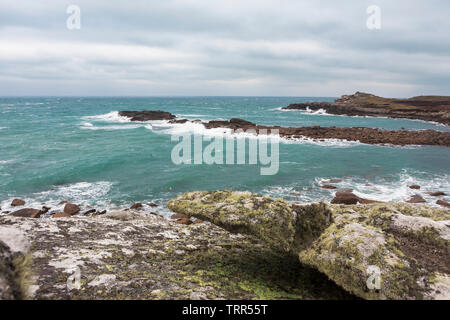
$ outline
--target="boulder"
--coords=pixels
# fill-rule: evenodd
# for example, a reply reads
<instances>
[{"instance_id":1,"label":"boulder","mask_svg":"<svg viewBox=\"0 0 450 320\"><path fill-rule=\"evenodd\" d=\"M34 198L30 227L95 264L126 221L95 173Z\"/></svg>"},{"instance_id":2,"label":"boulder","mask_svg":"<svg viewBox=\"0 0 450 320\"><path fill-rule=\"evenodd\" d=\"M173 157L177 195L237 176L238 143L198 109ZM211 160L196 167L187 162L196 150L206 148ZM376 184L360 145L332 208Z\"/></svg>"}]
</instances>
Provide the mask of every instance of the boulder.
<instances>
[{"instance_id":1,"label":"boulder","mask_svg":"<svg viewBox=\"0 0 450 320\"><path fill-rule=\"evenodd\" d=\"M216 192L190 192L169 201L168 207L173 211L211 222L233 233L249 234L272 246L298 256L301 263L317 269L347 291L366 299L450 299L450 256L447 249L450 244L449 210L401 203L358 205L328 205L321 203L305 205L253 194L246 192L218 191Z\"/></svg>"},{"instance_id":2,"label":"boulder","mask_svg":"<svg viewBox=\"0 0 450 320\"><path fill-rule=\"evenodd\" d=\"M185 219L187 218L188 220L189 216L186 215L181 213L175 213L177 214L173 214L171 217L171 219Z\"/></svg>"},{"instance_id":3,"label":"boulder","mask_svg":"<svg viewBox=\"0 0 450 320\"><path fill-rule=\"evenodd\" d=\"M437 204L444 207L449 208L450 208L450 203L444 200L437 200L436 204Z\"/></svg>"},{"instance_id":4,"label":"boulder","mask_svg":"<svg viewBox=\"0 0 450 320\"><path fill-rule=\"evenodd\" d=\"M149 206L152 207L158 207L158 205L152 202L150 202L146 204Z\"/></svg>"},{"instance_id":5,"label":"boulder","mask_svg":"<svg viewBox=\"0 0 450 320\"><path fill-rule=\"evenodd\" d=\"M175 222L175 223L184 225L188 225L192 224L192 221L188 218L184 218L186 219L177 219Z\"/></svg>"},{"instance_id":6,"label":"boulder","mask_svg":"<svg viewBox=\"0 0 450 320\"><path fill-rule=\"evenodd\" d=\"M351 189L341 189L336 192L335 196L330 203L335 204L346 204L348 205L361 203L360 204L376 203L377 201L373 200L370 200L359 197L353 193Z\"/></svg>"},{"instance_id":7,"label":"boulder","mask_svg":"<svg viewBox=\"0 0 450 320\"><path fill-rule=\"evenodd\" d=\"M39 218L42 213L42 211L37 209L27 208L12 212L10 215L18 217L37 218Z\"/></svg>"},{"instance_id":8,"label":"boulder","mask_svg":"<svg viewBox=\"0 0 450 320\"><path fill-rule=\"evenodd\" d=\"M11 203L11 205L12 207L21 206L25 205L25 201L20 199L13 199Z\"/></svg>"},{"instance_id":9,"label":"boulder","mask_svg":"<svg viewBox=\"0 0 450 320\"><path fill-rule=\"evenodd\" d=\"M442 196L446 196L446 193L439 191L437 192L431 192L427 193L431 196L436 197Z\"/></svg>"},{"instance_id":10,"label":"boulder","mask_svg":"<svg viewBox=\"0 0 450 320\"><path fill-rule=\"evenodd\" d=\"M421 186L417 185L410 185L409 187L410 189L414 189L418 190L422 187Z\"/></svg>"},{"instance_id":11,"label":"boulder","mask_svg":"<svg viewBox=\"0 0 450 320\"><path fill-rule=\"evenodd\" d=\"M54 218L64 218L71 217L72 215L68 213L62 212L57 212L51 217Z\"/></svg>"},{"instance_id":12,"label":"boulder","mask_svg":"<svg viewBox=\"0 0 450 320\"><path fill-rule=\"evenodd\" d=\"M78 205L70 203L66 203L64 209L64 213L66 213L70 215L74 215L80 212L80 207Z\"/></svg>"},{"instance_id":13,"label":"boulder","mask_svg":"<svg viewBox=\"0 0 450 320\"><path fill-rule=\"evenodd\" d=\"M135 203L129 208L132 209L141 209L143 207L142 203Z\"/></svg>"},{"instance_id":14,"label":"boulder","mask_svg":"<svg viewBox=\"0 0 450 320\"><path fill-rule=\"evenodd\" d=\"M412 196L411 196L409 200L405 201L408 203L426 203L426 200L421 196L417 194Z\"/></svg>"}]
</instances>

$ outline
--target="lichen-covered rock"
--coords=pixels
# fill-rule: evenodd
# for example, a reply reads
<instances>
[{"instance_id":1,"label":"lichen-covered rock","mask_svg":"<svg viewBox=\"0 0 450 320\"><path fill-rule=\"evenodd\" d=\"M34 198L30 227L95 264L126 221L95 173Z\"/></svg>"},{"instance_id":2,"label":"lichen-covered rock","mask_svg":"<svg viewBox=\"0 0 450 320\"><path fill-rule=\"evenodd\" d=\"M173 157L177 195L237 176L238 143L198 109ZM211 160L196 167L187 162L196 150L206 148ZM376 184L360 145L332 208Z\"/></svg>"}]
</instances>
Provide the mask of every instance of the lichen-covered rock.
<instances>
[{"instance_id":1,"label":"lichen-covered rock","mask_svg":"<svg viewBox=\"0 0 450 320\"><path fill-rule=\"evenodd\" d=\"M207 220L232 232L245 233L258 237L269 244L297 254L302 263L315 268L324 273L337 284L352 293L367 299L450 299L450 254L449 250L450 232L450 210L429 207L421 205L400 204L334 205L328 207L324 204L302 205L243 192L219 191L217 192L195 192L187 193L169 202L169 207L174 211Z\"/></svg>"},{"instance_id":2,"label":"lichen-covered rock","mask_svg":"<svg viewBox=\"0 0 450 320\"><path fill-rule=\"evenodd\" d=\"M296 257L274 249L261 241L249 236L232 234L207 222L188 225L180 225L162 217L137 210L107 212L102 216L88 217L79 215L57 218L26 219L10 216L0 216L0 241L4 241L14 252L25 252L31 257L28 268L19 268L30 272L29 280L22 290L29 299L352 299L356 298L340 288L321 273L300 263Z\"/></svg>"},{"instance_id":3,"label":"lichen-covered rock","mask_svg":"<svg viewBox=\"0 0 450 320\"><path fill-rule=\"evenodd\" d=\"M13 255L11 251L7 245L0 241L0 300L12 300L20 298L21 293L20 288L16 280L15 275L13 260Z\"/></svg>"}]
</instances>

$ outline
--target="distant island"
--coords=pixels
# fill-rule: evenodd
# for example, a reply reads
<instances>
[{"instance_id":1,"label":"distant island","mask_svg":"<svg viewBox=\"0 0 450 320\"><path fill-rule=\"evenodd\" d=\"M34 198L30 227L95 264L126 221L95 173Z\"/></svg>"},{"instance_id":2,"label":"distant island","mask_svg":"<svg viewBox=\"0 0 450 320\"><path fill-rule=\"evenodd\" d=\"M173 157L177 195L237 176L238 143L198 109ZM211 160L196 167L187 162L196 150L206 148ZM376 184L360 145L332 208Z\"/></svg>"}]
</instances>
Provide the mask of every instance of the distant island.
<instances>
[{"instance_id":1,"label":"distant island","mask_svg":"<svg viewBox=\"0 0 450 320\"><path fill-rule=\"evenodd\" d=\"M378 117L401 118L416 119L420 120L438 122L446 125L450 125L450 96L421 96L404 99L385 98L366 93L357 92L352 95L344 95L340 98L336 99L333 103L327 102L317 102L295 103L283 108L285 110L318 110L323 109L329 114L353 116L367 116Z\"/></svg>"}]
</instances>

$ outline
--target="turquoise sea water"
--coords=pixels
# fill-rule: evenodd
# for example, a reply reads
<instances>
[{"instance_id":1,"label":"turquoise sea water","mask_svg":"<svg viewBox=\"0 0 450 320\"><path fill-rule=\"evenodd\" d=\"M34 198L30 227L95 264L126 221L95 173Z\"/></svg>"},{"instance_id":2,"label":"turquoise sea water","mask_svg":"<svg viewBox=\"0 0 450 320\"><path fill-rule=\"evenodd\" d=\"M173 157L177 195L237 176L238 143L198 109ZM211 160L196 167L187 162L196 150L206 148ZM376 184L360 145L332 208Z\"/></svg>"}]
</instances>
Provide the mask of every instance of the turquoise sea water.
<instances>
[{"instance_id":1,"label":"turquoise sea water","mask_svg":"<svg viewBox=\"0 0 450 320\"><path fill-rule=\"evenodd\" d=\"M336 186L354 188L358 195L371 199L402 201L418 191L408 189L408 185L415 183L422 186L421 194L432 204L437 199L428 196L425 191L443 191L450 194L450 148L418 146L402 147L375 146L337 141L312 142L308 141L284 142L280 144L280 167L277 175L261 177L259 165L174 165L171 160L171 150L177 143L171 141L171 132L198 131L198 127L187 124L172 126L160 121L153 123L132 123L118 116L118 110L162 110L171 112L183 118L207 120L239 117L256 123L286 126L359 126L392 129L429 129L450 131L448 126L413 120L336 116L298 111L283 111L279 109L294 102L315 101L332 101L333 98L278 97L202 97L118 98L49 98L0 98L0 207L8 211L11 199L17 197L25 199L29 206L38 207L44 203L56 209L60 201L67 200L100 208L124 207L138 201L159 203L160 207L156 209L145 208L167 215L166 201L185 191L227 189L246 190L306 202L332 199L334 191L321 189L318 184L325 179L342 178L343 182Z\"/></svg>"}]
</instances>

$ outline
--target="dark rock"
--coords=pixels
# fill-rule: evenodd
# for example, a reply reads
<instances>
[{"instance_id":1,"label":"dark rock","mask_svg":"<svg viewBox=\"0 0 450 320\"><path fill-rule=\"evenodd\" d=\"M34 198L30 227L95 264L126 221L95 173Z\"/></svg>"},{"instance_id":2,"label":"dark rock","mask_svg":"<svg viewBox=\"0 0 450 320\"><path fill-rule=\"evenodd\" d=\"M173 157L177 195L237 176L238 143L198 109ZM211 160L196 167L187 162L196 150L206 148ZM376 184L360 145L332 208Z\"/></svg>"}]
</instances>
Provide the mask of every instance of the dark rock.
<instances>
[{"instance_id":1,"label":"dark rock","mask_svg":"<svg viewBox=\"0 0 450 320\"><path fill-rule=\"evenodd\" d=\"M42 213L46 213L49 212L49 211L51 208L44 206L43 206L41 210Z\"/></svg>"},{"instance_id":2,"label":"dark rock","mask_svg":"<svg viewBox=\"0 0 450 320\"><path fill-rule=\"evenodd\" d=\"M326 184L325 185L321 185L321 188L328 189L337 189L337 187L332 185Z\"/></svg>"},{"instance_id":3,"label":"dark rock","mask_svg":"<svg viewBox=\"0 0 450 320\"><path fill-rule=\"evenodd\" d=\"M130 208L131 209L141 209L143 207L142 203L137 203L133 204Z\"/></svg>"},{"instance_id":4,"label":"dark rock","mask_svg":"<svg viewBox=\"0 0 450 320\"><path fill-rule=\"evenodd\" d=\"M360 203L361 204L377 203L378 201L361 198L354 194L351 189L341 189L336 192L335 196L330 203L335 204L342 204L351 205Z\"/></svg>"},{"instance_id":5,"label":"dark rock","mask_svg":"<svg viewBox=\"0 0 450 320\"><path fill-rule=\"evenodd\" d=\"M158 205L152 202L150 202L146 204L149 206L152 207L158 207Z\"/></svg>"},{"instance_id":6,"label":"dark rock","mask_svg":"<svg viewBox=\"0 0 450 320\"><path fill-rule=\"evenodd\" d=\"M446 196L446 193L442 192L438 191L440 192L429 192L428 194L434 197L442 196Z\"/></svg>"},{"instance_id":7,"label":"dark rock","mask_svg":"<svg viewBox=\"0 0 450 320\"><path fill-rule=\"evenodd\" d=\"M106 214L107 211L105 210L101 211L98 211L93 214L93 216L97 216Z\"/></svg>"},{"instance_id":8,"label":"dark rock","mask_svg":"<svg viewBox=\"0 0 450 320\"><path fill-rule=\"evenodd\" d=\"M78 205L70 203L66 203L65 207L64 208L64 212L70 214L70 215L74 215L80 212L80 207Z\"/></svg>"},{"instance_id":9,"label":"dark rock","mask_svg":"<svg viewBox=\"0 0 450 320\"><path fill-rule=\"evenodd\" d=\"M60 204L57 205L61 205L69 203L70 202L65 200L58 203Z\"/></svg>"},{"instance_id":10,"label":"dark rock","mask_svg":"<svg viewBox=\"0 0 450 320\"><path fill-rule=\"evenodd\" d=\"M25 205L25 201L24 201L20 199L13 199L11 203L11 206L15 207L16 206L21 206Z\"/></svg>"},{"instance_id":11,"label":"dark rock","mask_svg":"<svg viewBox=\"0 0 450 320\"><path fill-rule=\"evenodd\" d=\"M417 185L410 185L409 187L410 189L414 189L418 190L422 187L421 186Z\"/></svg>"},{"instance_id":12,"label":"dark rock","mask_svg":"<svg viewBox=\"0 0 450 320\"><path fill-rule=\"evenodd\" d=\"M131 121L142 121L163 120L171 120L176 118L177 117L169 112L162 111L160 110L152 111L145 110L143 111L120 111L119 114L121 116L126 117L131 119Z\"/></svg>"},{"instance_id":13,"label":"dark rock","mask_svg":"<svg viewBox=\"0 0 450 320\"><path fill-rule=\"evenodd\" d=\"M85 212L81 214L85 216L91 214L92 214L96 212L96 209L92 209L88 210Z\"/></svg>"},{"instance_id":14,"label":"dark rock","mask_svg":"<svg viewBox=\"0 0 450 320\"><path fill-rule=\"evenodd\" d=\"M444 207L449 208L450 208L450 203L444 200L437 200L436 204L437 204Z\"/></svg>"},{"instance_id":15,"label":"dark rock","mask_svg":"<svg viewBox=\"0 0 450 320\"><path fill-rule=\"evenodd\" d=\"M405 202L409 203L426 203L426 200L421 196L417 194L412 196L411 197L410 199Z\"/></svg>"},{"instance_id":16,"label":"dark rock","mask_svg":"<svg viewBox=\"0 0 450 320\"><path fill-rule=\"evenodd\" d=\"M12 212L10 215L18 217L37 218L39 218L42 213L42 211L37 209L27 208Z\"/></svg>"}]
</instances>

